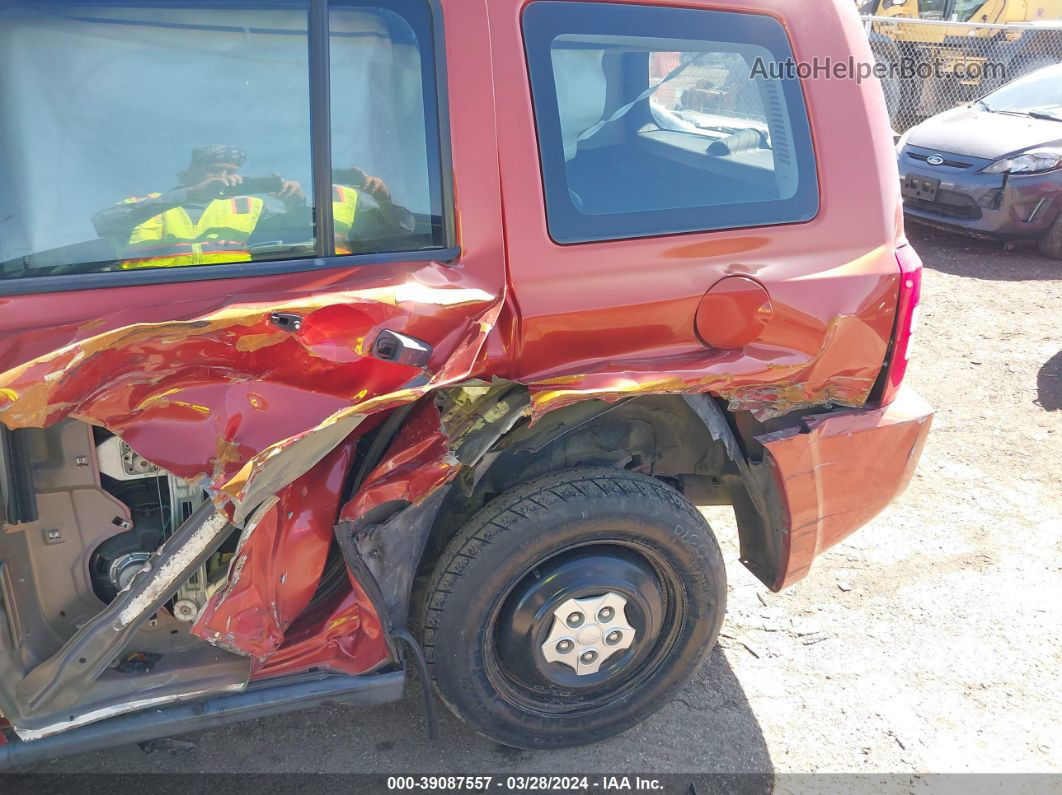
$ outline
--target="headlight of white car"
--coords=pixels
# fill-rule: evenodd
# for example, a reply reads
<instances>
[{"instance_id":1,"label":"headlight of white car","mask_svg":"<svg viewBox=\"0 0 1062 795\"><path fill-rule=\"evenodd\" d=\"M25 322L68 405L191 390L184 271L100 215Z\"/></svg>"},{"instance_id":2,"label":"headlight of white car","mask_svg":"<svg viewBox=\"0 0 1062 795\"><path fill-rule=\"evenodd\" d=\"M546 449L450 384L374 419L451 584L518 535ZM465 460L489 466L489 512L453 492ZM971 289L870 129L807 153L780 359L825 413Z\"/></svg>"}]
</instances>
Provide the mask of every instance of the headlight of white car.
<instances>
[{"instance_id":1,"label":"headlight of white car","mask_svg":"<svg viewBox=\"0 0 1062 795\"><path fill-rule=\"evenodd\" d=\"M1018 174L1023 173L1027 174L1045 172L1062 167L1062 150L1046 149L1024 153L1010 158L1001 159L983 169L984 173L999 173L1008 172Z\"/></svg>"}]
</instances>

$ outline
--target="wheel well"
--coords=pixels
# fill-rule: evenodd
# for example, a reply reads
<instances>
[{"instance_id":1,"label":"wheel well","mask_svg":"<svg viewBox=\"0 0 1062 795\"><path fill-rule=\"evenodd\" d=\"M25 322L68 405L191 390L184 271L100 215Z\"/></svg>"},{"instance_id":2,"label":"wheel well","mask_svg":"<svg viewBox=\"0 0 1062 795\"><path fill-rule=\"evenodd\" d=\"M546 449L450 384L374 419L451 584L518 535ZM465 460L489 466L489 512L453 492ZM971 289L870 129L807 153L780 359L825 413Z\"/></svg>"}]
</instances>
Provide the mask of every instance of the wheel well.
<instances>
[{"instance_id":1,"label":"wheel well","mask_svg":"<svg viewBox=\"0 0 1062 795\"><path fill-rule=\"evenodd\" d=\"M592 466L640 472L666 480L699 504L729 504L730 500L721 476L733 466L723 441L714 439L705 422L681 395L655 395L628 399L617 403L589 400L554 411L534 422L523 421L495 442L477 465L467 468L440 508L421 562L421 573L428 570L448 542L476 511L496 496L521 483L546 474L579 467Z\"/></svg>"}]
</instances>

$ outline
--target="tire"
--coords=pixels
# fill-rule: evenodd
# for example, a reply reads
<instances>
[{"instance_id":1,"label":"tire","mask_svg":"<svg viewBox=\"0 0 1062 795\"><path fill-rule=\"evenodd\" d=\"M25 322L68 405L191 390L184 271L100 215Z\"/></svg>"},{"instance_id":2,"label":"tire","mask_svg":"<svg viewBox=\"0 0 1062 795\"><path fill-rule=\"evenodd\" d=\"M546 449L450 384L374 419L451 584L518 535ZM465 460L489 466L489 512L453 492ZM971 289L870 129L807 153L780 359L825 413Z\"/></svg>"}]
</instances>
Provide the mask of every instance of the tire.
<instances>
[{"instance_id":1,"label":"tire","mask_svg":"<svg viewBox=\"0 0 1062 795\"><path fill-rule=\"evenodd\" d=\"M1046 257L1058 260L1062 260L1062 212L1060 214L1049 231L1040 241L1040 250Z\"/></svg>"},{"instance_id":2,"label":"tire","mask_svg":"<svg viewBox=\"0 0 1062 795\"><path fill-rule=\"evenodd\" d=\"M700 669L716 640L725 610L726 585L724 565L715 537L700 513L677 491L650 476L607 469L578 469L540 477L501 495L480 510L446 547L429 582L419 616L426 656L437 692L458 717L503 745L533 749L562 748L598 741L625 731L665 705Z\"/></svg>"}]
</instances>

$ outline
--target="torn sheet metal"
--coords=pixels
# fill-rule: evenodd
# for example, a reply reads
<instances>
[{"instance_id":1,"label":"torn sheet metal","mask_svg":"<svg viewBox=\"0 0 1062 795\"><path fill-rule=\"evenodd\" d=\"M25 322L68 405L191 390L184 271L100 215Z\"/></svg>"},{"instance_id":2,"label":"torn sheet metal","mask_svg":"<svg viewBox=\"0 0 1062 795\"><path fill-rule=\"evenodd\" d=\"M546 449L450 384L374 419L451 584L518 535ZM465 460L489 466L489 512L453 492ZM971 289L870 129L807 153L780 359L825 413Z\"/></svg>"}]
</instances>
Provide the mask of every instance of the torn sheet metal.
<instances>
[{"instance_id":1,"label":"torn sheet metal","mask_svg":"<svg viewBox=\"0 0 1062 795\"><path fill-rule=\"evenodd\" d=\"M223 295L214 309L155 322L143 318L165 310L141 311L26 335L19 348L34 355L0 373L0 420L10 428L43 427L69 416L107 427L145 458L179 477L203 483L238 525L258 502L295 480L356 429L366 417L417 398L426 392L467 378L498 315L502 297L486 290L453 284L442 267L420 269L414 278L389 284L357 290L328 291L275 302L249 302L227 305ZM429 341L441 362L433 373L373 358L370 349L374 338L386 328ZM280 329L271 319L278 313L300 316L299 330Z\"/></svg>"},{"instance_id":2,"label":"torn sheet metal","mask_svg":"<svg viewBox=\"0 0 1062 795\"><path fill-rule=\"evenodd\" d=\"M383 625L363 587L350 576L346 588L338 592L334 598L322 604L311 606L286 633L284 644L268 658L255 658L252 662L252 679L302 673L314 669L355 675L369 672L388 662L390 655Z\"/></svg>"},{"instance_id":3,"label":"torn sheet metal","mask_svg":"<svg viewBox=\"0 0 1062 795\"><path fill-rule=\"evenodd\" d=\"M332 541L333 527L347 474L353 462L357 439L348 439L297 480L280 490L252 531L242 536L223 587L213 594L199 615L192 630L194 634L230 651L257 658L268 657L283 643L286 630L310 603L325 567Z\"/></svg>"},{"instance_id":4,"label":"torn sheet metal","mask_svg":"<svg viewBox=\"0 0 1062 795\"><path fill-rule=\"evenodd\" d=\"M367 596L352 599L350 594L319 622L320 636L307 635L297 627L290 638L288 630L311 601L329 553L337 513L340 521L336 531L354 535L372 581L350 582L363 594L362 587L379 587L384 595L382 608L393 622L408 606L409 590L420 555L446 487L459 472L459 464L435 401L424 400L411 411L389 447L387 456L370 472L356 495L345 505L339 506L345 479L353 463L358 438L348 438L299 479L279 491L276 502L250 535L242 539L224 587L214 594L196 622L193 633L231 651L251 656L262 675L299 666L323 666L346 672L373 667L388 657L386 646L378 643L376 610ZM481 401L454 401L450 425L463 437L470 427L479 430L489 412L478 411ZM363 632L367 619L377 634L359 643L353 636ZM511 413L506 401L493 401L499 419ZM381 506L394 506L394 514L370 519ZM486 390L491 397L513 389L511 383Z\"/></svg>"},{"instance_id":5,"label":"torn sheet metal","mask_svg":"<svg viewBox=\"0 0 1062 795\"><path fill-rule=\"evenodd\" d=\"M391 502L416 503L455 477L458 471L458 460L451 452L450 441L442 428L439 410L432 402L426 401L413 410L392 444L386 457L368 476L358 493L340 511L340 521L355 521L376 507Z\"/></svg>"},{"instance_id":6,"label":"torn sheet metal","mask_svg":"<svg viewBox=\"0 0 1062 795\"><path fill-rule=\"evenodd\" d=\"M451 450L452 442L444 431L439 409L432 401L422 401L410 414L390 447L388 456L370 473L361 489L342 510L335 530L337 541L352 572L362 580L388 627L405 627L408 615L410 591L430 531L450 485L461 469L458 460Z\"/></svg>"},{"instance_id":7,"label":"torn sheet metal","mask_svg":"<svg viewBox=\"0 0 1062 795\"><path fill-rule=\"evenodd\" d=\"M374 583L378 590L376 597L377 613L384 617L389 630L406 629L409 623L412 586L433 526L452 483L447 483L437 487L421 500L400 510L381 523L340 522L335 531L348 563L356 556L362 565L351 570L365 574L364 581Z\"/></svg>"}]
</instances>

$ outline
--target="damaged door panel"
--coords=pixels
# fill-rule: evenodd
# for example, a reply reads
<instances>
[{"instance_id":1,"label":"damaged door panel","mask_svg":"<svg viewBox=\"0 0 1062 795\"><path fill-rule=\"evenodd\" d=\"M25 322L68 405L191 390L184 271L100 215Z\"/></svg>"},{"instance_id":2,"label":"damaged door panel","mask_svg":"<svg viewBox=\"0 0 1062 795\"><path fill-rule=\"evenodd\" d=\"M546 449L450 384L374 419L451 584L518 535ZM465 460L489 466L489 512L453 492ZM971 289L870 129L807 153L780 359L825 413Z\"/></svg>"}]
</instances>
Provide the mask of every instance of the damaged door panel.
<instances>
[{"instance_id":1,"label":"damaged door panel","mask_svg":"<svg viewBox=\"0 0 1062 795\"><path fill-rule=\"evenodd\" d=\"M348 440L331 452L303 476L279 491L259 521L241 533L225 582L211 597L197 618L191 633L218 646L255 659L265 659L279 648L290 625L310 604L325 568L332 542L332 530L346 478L356 451L356 440Z\"/></svg>"},{"instance_id":2,"label":"damaged door panel","mask_svg":"<svg viewBox=\"0 0 1062 795\"><path fill-rule=\"evenodd\" d=\"M204 482L214 498L232 500L236 514L255 492L255 480L276 467L270 461L290 447L297 450L303 472L356 427L364 416L411 399L446 380L455 380L450 355L465 363L479 350L497 312L500 297L478 288L452 286L444 282L445 266L429 266L402 282L397 267L386 275L391 284L379 285L379 276L363 274L361 281L376 283L358 290L356 281L345 289L276 301L258 300L216 310L209 302L184 301L178 317L121 325L144 311L129 308L86 323L48 329L10 328L10 333L35 337L34 350L51 349L1 373L0 414L8 428L45 427L71 415L107 428L143 457L181 478ZM372 349L378 337L398 329L437 341L439 370L378 359ZM271 319L278 307L303 319L298 330L277 330ZM309 431L325 431L333 443L319 450L300 442ZM302 472L287 471L274 485L284 485ZM165 307L146 312L158 318Z\"/></svg>"},{"instance_id":3,"label":"damaged door panel","mask_svg":"<svg viewBox=\"0 0 1062 795\"><path fill-rule=\"evenodd\" d=\"M144 461L206 493L200 510L215 512L217 527L190 538L197 570L221 542L229 520L247 529L248 511L275 499L230 556L225 586L215 592L193 632L222 648L261 660L279 648L286 629L310 602L329 552L342 489L357 439L345 442L368 416L410 402L442 385L466 379L497 314L500 299L478 288L437 287L412 279L407 282L309 297L283 303L283 311L303 317L298 330L270 330L277 304L256 303L168 322L79 332L88 336L8 370L1 376L6 404L0 411L9 428L47 426L70 417L105 428L127 446L127 460ZM425 340L443 359L435 369L379 360L371 352L376 337L399 327L407 337ZM84 657L94 659L63 701L76 701L129 638L112 634L105 649L88 652L76 644L52 665L61 668ZM25 715L35 714L43 691L56 686L38 665L22 689ZM159 607L153 592L136 610L122 607L122 627L131 627ZM156 584L165 601L177 584L161 566ZM381 662L360 657L360 672ZM133 598L125 590L111 606ZM299 662L306 668L316 662L312 656ZM191 606L193 619L204 605ZM70 329L53 332L61 340ZM143 362L156 363L146 374ZM133 585L149 578L136 575Z\"/></svg>"},{"instance_id":4,"label":"damaged door panel","mask_svg":"<svg viewBox=\"0 0 1062 795\"><path fill-rule=\"evenodd\" d=\"M0 8L0 47L10 44L11 68L0 74L5 147L0 153L0 709L20 741L0 748L3 765L330 702L373 703L400 697L408 660L426 660L434 684L459 716L498 742L529 748L560 747L612 736L661 705L693 675L713 645L725 607L725 573L714 536L693 503L734 505L744 563L772 590L806 577L815 557L876 515L911 480L933 412L902 383L920 295L920 263L904 239L885 105L868 83L777 78L745 84L749 52L869 56L850 2L827 3L817 19L759 0L622 3L432 0L313 0L227 7L52 0ZM232 119L237 142L143 140L126 128L47 103L86 64L101 73L83 101L149 129L209 76L203 115ZM137 74L174 83L171 105L134 102ZM64 156L45 156L33 131L52 123ZM59 35L66 44L58 69L40 60ZM191 159L171 185L172 149ZM68 159L83 177L55 172ZM25 91L29 74L49 91Z\"/></svg>"},{"instance_id":5,"label":"damaged door panel","mask_svg":"<svg viewBox=\"0 0 1062 795\"><path fill-rule=\"evenodd\" d=\"M334 74L364 69L363 33L373 32L382 88L392 79L425 89L403 93L409 119L423 118L423 131L402 131L375 155L401 154L402 169L371 178L362 169L332 170L345 187L306 183L308 205L333 206L337 241L315 241L327 258L307 261L300 246L252 244L235 265L123 270L105 262L106 240L23 255L18 246L64 243L59 227L42 225L27 210L37 200L22 188L7 192L8 201L26 200L0 234L4 278L0 346L0 421L4 425L2 559L5 685L0 709L24 737L55 733L131 710L247 686L248 679L323 672L360 674L397 665L372 603L335 550L334 526L351 486L351 468L388 411L470 376L505 301L496 165L480 154L494 147L492 126L455 119L453 142L440 133L436 73L443 46L440 10L424 3L354 8L314 1L305 12L233 9L230 19L218 20L216 10L183 11L182 25L171 26L173 10L132 5L14 4L0 14L0 35L46 42L57 33L68 36L72 56L128 65L139 56L124 43L146 35L175 62L187 62L186 44L202 44L201 22L217 42L229 42L228 65L247 74L278 68L312 83L329 63L300 61L299 42L331 26ZM339 160L357 102L383 105L349 80L343 106L332 113L315 98L308 118L318 131L331 131ZM462 207L472 226L454 246L447 156L474 195ZM8 141L30 171L47 167L31 155L32 139L19 133ZM254 158L231 147L206 146L194 150L192 166L207 158ZM273 106L229 96L253 127ZM35 69L45 80L61 79L20 49L16 69ZM86 224L68 208L56 210L72 236ZM253 193L223 206L238 215L259 205ZM71 585L59 591L43 584L58 571L69 572ZM87 174L108 168L105 155L82 161ZM473 102L491 97L488 84L465 90ZM213 76L212 98L226 94L226 78ZM111 201L103 178L90 201ZM18 95L29 120L38 112L31 98ZM400 207L421 190L424 209ZM422 176L410 145L424 148ZM70 137L101 131L74 125ZM131 185L141 175L117 165ZM122 624L119 635L95 630ZM177 90L198 80L190 71ZM108 103L103 79L97 104ZM258 61L259 52L286 55Z\"/></svg>"}]
</instances>

